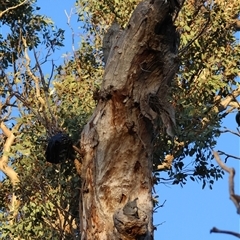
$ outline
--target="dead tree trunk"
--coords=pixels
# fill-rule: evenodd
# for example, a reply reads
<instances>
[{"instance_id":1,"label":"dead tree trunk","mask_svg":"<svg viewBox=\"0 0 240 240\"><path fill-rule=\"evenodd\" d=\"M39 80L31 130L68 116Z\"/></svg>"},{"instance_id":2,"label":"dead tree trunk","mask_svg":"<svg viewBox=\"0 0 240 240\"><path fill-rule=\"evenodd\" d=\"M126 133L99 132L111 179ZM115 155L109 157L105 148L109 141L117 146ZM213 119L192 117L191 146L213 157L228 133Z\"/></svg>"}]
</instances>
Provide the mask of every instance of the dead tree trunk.
<instances>
[{"instance_id":1,"label":"dead tree trunk","mask_svg":"<svg viewBox=\"0 0 240 240\"><path fill-rule=\"evenodd\" d=\"M83 165L81 170L82 184L81 188L82 192L80 208L81 220L81 240L148 239L153 239L153 229L152 216L153 212L152 193L152 141L158 128L160 117L169 133L174 123L174 111L167 99L169 86L178 68L178 64L176 60L179 38L173 25L171 13L174 8L165 0L148 0L140 3L134 12L128 25L116 35L108 55L103 82L100 92L97 106L91 118L83 130L81 138L81 147L84 153Z\"/></svg>"}]
</instances>

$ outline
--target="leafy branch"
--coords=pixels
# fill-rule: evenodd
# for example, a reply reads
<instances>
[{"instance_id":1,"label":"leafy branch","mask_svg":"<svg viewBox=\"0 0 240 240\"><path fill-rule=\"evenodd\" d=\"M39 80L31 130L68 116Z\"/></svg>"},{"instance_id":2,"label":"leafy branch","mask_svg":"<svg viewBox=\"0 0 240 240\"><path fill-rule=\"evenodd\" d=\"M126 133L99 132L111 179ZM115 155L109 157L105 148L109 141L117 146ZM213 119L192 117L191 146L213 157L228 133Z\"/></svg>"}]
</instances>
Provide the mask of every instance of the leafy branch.
<instances>
[{"instance_id":1,"label":"leafy branch","mask_svg":"<svg viewBox=\"0 0 240 240\"><path fill-rule=\"evenodd\" d=\"M0 13L0 18L2 18L2 16L10 11L15 9L21 6L27 2L29 0L26 0L14 6L8 8L1 12Z\"/></svg>"}]
</instances>

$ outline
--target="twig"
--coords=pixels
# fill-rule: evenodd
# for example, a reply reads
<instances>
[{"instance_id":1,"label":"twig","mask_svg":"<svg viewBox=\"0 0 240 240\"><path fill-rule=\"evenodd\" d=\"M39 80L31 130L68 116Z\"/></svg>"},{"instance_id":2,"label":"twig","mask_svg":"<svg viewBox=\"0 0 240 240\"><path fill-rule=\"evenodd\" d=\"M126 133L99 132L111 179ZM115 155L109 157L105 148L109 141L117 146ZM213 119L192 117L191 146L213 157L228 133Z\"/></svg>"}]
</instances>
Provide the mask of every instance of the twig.
<instances>
[{"instance_id":1,"label":"twig","mask_svg":"<svg viewBox=\"0 0 240 240\"><path fill-rule=\"evenodd\" d=\"M165 223L167 222L165 221L162 222L158 224L154 225L154 229L157 230L157 227L164 224Z\"/></svg>"},{"instance_id":2,"label":"twig","mask_svg":"<svg viewBox=\"0 0 240 240\"><path fill-rule=\"evenodd\" d=\"M67 23L71 31L72 37L71 35L72 45L72 49L75 60L78 58L76 52L74 44L75 46L75 38L74 40L75 33L72 26L71 25L70 21L73 14L73 10L72 8L70 12L69 15L65 9L65 14L67 18ZM78 62L80 61L76 61L77 65L77 70L79 74L80 77L81 75L81 63Z\"/></svg>"},{"instance_id":3,"label":"twig","mask_svg":"<svg viewBox=\"0 0 240 240\"><path fill-rule=\"evenodd\" d=\"M26 70L28 75L33 79L35 83L36 93L36 97L39 102L40 102L41 106L39 110L40 112L40 109L44 110L45 106L46 105L44 100L41 96L40 90L39 79L35 76L34 75L31 70L30 67L30 60L27 49L28 49L26 39L22 37L23 44L25 53L26 63Z\"/></svg>"},{"instance_id":4,"label":"twig","mask_svg":"<svg viewBox=\"0 0 240 240\"><path fill-rule=\"evenodd\" d=\"M72 47L73 53L75 53L74 42L74 31L70 23L71 18L73 13L73 9L71 7L71 10L69 16L66 10L64 10L64 11L67 18L67 24L71 30L72 36L71 41L72 39Z\"/></svg>"},{"instance_id":5,"label":"twig","mask_svg":"<svg viewBox=\"0 0 240 240\"><path fill-rule=\"evenodd\" d=\"M34 57L36 62L37 67L40 74L40 78L45 92L47 88L46 89L46 85L44 75L42 71L41 67L39 63L37 54L35 48L33 48Z\"/></svg>"},{"instance_id":6,"label":"twig","mask_svg":"<svg viewBox=\"0 0 240 240\"><path fill-rule=\"evenodd\" d=\"M194 43L195 41L196 40L203 34L208 25L210 21L210 17L208 17L208 19L204 26L198 34L189 42L186 46L179 50L179 56L180 56L188 49L190 45Z\"/></svg>"},{"instance_id":7,"label":"twig","mask_svg":"<svg viewBox=\"0 0 240 240\"><path fill-rule=\"evenodd\" d=\"M60 128L58 126L57 120L54 116L54 115L52 111L48 100L49 100L48 90L49 90L47 86L46 87L45 79L43 74L42 69L39 63L35 48L33 48L34 57L36 62L37 68L40 74L40 77L43 88L44 95L45 97L45 101L44 101L48 109L51 116L52 120L54 123L56 129Z\"/></svg>"},{"instance_id":8,"label":"twig","mask_svg":"<svg viewBox=\"0 0 240 240\"><path fill-rule=\"evenodd\" d=\"M231 130L225 128L225 130L220 130L220 133L228 133L228 132L233 134L234 135L238 136L239 137L240 137L240 133L238 131L238 133Z\"/></svg>"},{"instance_id":9,"label":"twig","mask_svg":"<svg viewBox=\"0 0 240 240\"><path fill-rule=\"evenodd\" d=\"M38 77L33 74L30 68L30 59L28 53L28 48L27 44L26 39L22 37L26 61L26 70L27 74L31 77L35 84L36 97L39 103L40 103L39 110L38 109L39 114L39 116L41 112L45 121L45 126L47 129L50 135L51 135L57 131L58 130L58 126L57 121L52 112L50 107L46 93L46 91L44 88L45 99L45 101L41 95L41 90L39 81ZM54 129L48 128L48 118L46 113L46 109L47 107L49 111L52 119L50 120L53 121L54 121ZM39 72L41 69L41 68L37 59L36 53L34 54L36 62ZM42 73L40 72L42 82L43 80L44 82L44 77ZM41 123L44 124L44 121Z\"/></svg>"},{"instance_id":10,"label":"twig","mask_svg":"<svg viewBox=\"0 0 240 240\"><path fill-rule=\"evenodd\" d=\"M53 60L51 60L52 64L51 72L50 76L48 80L47 87L49 90L51 80L53 76L55 68L56 65L55 65Z\"/></svg>"},{"instance_id":11,"label":"twig","mask_svg":"<svg viewBox=\"0 0 240 240\"><path fill-rule=\"evenodd\" d=\"M240 157L239 157L232 155L226 153L222 151L218 151L218 152L220 155L224 155L227 157L224 159L227 160L227 158L231 158L235 159L240 160ZM226 162L227 161L225 161L225 162Z\"/></svg>"},{"instance_id":12,"label":"twig","mask_svg":"<svg viewBox=\"0 0 240 240\"><path fill-rule=\"evenodd\" d=\"M210 231L210 233L222 233L232 235L238 238L240 238L240 234L235 232L223 230L218 229L215 227L213 227Z\"/></svg>"},{"instance_id":13,"label":"twig","mask_svg":"<svg viewBox=\"0 0 240 240\"><path fill-rule=\"evenodd\" d=\"M154 207L154 212L159 208L165 207L164 206L164 205L166 201L165 199L164 202L160 205L155 208Z\"/></svg>"}]
</instances>

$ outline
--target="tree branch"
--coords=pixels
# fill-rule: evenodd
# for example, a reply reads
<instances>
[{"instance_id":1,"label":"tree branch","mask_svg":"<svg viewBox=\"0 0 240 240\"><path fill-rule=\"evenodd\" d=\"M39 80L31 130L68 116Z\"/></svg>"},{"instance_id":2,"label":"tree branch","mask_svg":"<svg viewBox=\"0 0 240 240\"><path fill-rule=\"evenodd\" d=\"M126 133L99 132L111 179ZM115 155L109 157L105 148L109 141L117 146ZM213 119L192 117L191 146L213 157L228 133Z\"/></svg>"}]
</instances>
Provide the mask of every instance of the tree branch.
<instances>
[{"instance_id":1,"label":"tree branch","mask_svg":"<svg viewBox=\"0 0 240 240\"><path fill-rule=\"evenodd\" d=\"M21 37L23 42L25 55L26 61L26 71L30 78L31 77L35 84L36 97L39 103L39 111L38 109L39 114L38 115L42 114L45 120L41 123L44 124L45 121L45 125L50 135L54 134L55 132L59 131L59 126L58 128L57 120L54 116L51 110L48 100L47 89L46 89L44 77L41 68L40 64L39 64L35 50L34 51L34 56L36 61L37 69L39 70L45 96L45 101L41 95L41 90L39 78L33 74L30 68L30 59L28 53L28 46L25 38ZM51 124L54 123L54 129L52 125L52 124L50 129L48 126L48 120L49 122L46 112L47 108L51 116Z\"/></svg>"},{"instance_id":2,"label":"tree branch","mask_svg":"<svg viewBox=\"0 0 240 240\"><path fill-rule=\"evenodd\" d=\"M216 113L220 113L227 109L230 106L235 109L239 107L239 103L236 100L236 99L240 94L240 87L239 87L235 90L229 95L221 100L220 101L217 95L214 101L214 105L215 104L212 108ZM204 117L201 122L202 122L203 126L203 129L208 126L208 124L210 121L210 119L206 117ZM226 115L230 112L228 111L226 111L225 114Z\"/></svg>"},{"instance_id":3,"label":"tree branch","mask_svg":"<svg viewBox=\"0 0 240 240\"><path fill-rule=\"evenodd\" d=\"M226 153L222 151L218 151L219 154L221 155L225 155L226 156L225 161L226 163L227 158L231 158L235 159L240 160L240 157L239 157L232 155Z\"/></svg>"},{"instance_id":4,"label":"tree branch","mask_svg":"<svg viewBox=\"0 0 240 240\"><path fill-rule=\"evenodd\" d=\"M203 35L204 32L208 26L210 22L210 17L208 17L208 18L202 29L200 31L188 44L181 49L179 51L179 56L183 55L190 46L202 35Z\"/></svg>"},{"instance_id":5,"label":"tree branch","mask_svg":"<svg viewBox=\"0 0 240 240\"><path fill-rule=\"evenodd\" d=\"M240 94L240 87L239 87L231 93L232 94L228 96L220 101L220 102L216 107L218 108L218 112L221 112L225 110L230 104L230 102L231 104L233 100L237 100L236 99ZM236 101L236 108L239 107L239 103L238 105Z\"/></svg>"},{"instance_id":6,"label":"tree branch","mask_svg":"<svg viewBox=\"0 0 240 240\"><path fill-rule=\"evenodd\" d=\"M15 139L15 137L13 133L7 128L3 122L0 123L0 128L2 129L3 133L7 138L3 148L3 154L1 158L0 159L0 170L9 177L12 184L14 187L19 181L19 179L17 174L9 165L8 167L8 162L9 158L8 155L10 152L11 145L12 145Z\"/></svg>"},{"instance_id":7,"label":"tree branch","mask_svg":"<svg viewBox=\"0 0 240 240\"><path fill-rule=\"evenodd\" d=\"M48 99L49 101L49 96L48 91L49 86L47 84L46 86L44 75L42 71L41 65L40 64L38 60L38 58L34 47L33 49L34 57L35 59L37 68L40 74L41 84L42 82L43 89L45 100L44 102L40 101L43 98L40 95L40 87L39 82L37 76L36 78L35 76L36 80L34 78L35 84L39 84L38 85L38 86L36 85L36 91L39 95L41 99L39 99L40 103L45 104L51 116L53 122L54 122L56 129L58 129L58 127L57 120L52 111ZM42 109L45 110L45 109L46 108Z\"/></svg>"},{"instance_id":8,"label":"tree branch","mask_svg":"<svg viewBox=\"0 0 240 240\"><path fill-rule=\"evenodd\" d=\"M26 39L22 37L23 44L24 46L26 62L26 66L27 74L33 79L35 83L36 93L36 97L38 101L39 101L41 105L39 111L41 111L45 109L45 106L46 104L44 100L41 96L40 90L39 79L35 76L33 74L29 66L30 66L30 60L27 50L28 49Z\"/></svg>"},{"instance_id":9,"label":"tree branch","mask_svg":"<svg viewBox=\"0 0 240 240\"><path fill-rule=\"evenodd\" d=\"M15 9L19 7L27 2L27 0L26 0L22 2L17 5L10 7L5 10L1 12L0 13L0 17L1 19L3 15L7 13L7 12Z\"/></svg>"},{"instance_id":10,"label":"tree branch","mask_svg":"<svg viewBox=\"0 0 240 240\"><path fill-rule=\"evenodd\" d=\"M240 137L240 133L238 131L238 133L233 131L226 128L224 129L226 130L222 130L219 132L223 133L227 133L228 132L239 137Z\"/></svg>"},{"instance_id":11,"label":"tree branch","mask_svg":"<svg viewBox=\"0 0 240 240\"><path fill-rule=\"evenodd\" d=\"M234 168L230 168L225 165L221 160L219 155L218 152L214 151L213 150L213 154L215 158L215 159L221 168L225 171L229 173L229 192L230 198L234 204L237 210L237 213L240 214L240 197L239 195L235 195L234 186L234 182L235 170Z\"/></svg>"},{"instance_id":12,"label":"tree branch","mask_svg":"<svg viewBox=\"0 0 240 240\"><path fill-rule=\"evenodd\" d=\"M212 151L213 155L214 155L215 159L221 168L225 171L229 173L229 192L230 198L236 207L237 209L237 213L240 214L240 197L239 195L235 195L234 188L234 182L235 170L236 169L227 167L221 160L219 155L218 152L214 151ZM222 233L232 235L238 238L240 238L240 234L235 232L223 230L220 230L215 227L213 227L210 231L210 233Z\"/></svg>"},{"instance_id":13,"label":"tree branch","mask_svg":"<svg viewBox=\"0 0 240 240\"><path fill-rule=\"evenodd\" d=\"M213 227L210 231L210 233L222 233L232 235L238 238L240 238L240 234L238 233L237 233L230 231L222 230L218 229L215 227Z\"/></svg>"}]
</instances>

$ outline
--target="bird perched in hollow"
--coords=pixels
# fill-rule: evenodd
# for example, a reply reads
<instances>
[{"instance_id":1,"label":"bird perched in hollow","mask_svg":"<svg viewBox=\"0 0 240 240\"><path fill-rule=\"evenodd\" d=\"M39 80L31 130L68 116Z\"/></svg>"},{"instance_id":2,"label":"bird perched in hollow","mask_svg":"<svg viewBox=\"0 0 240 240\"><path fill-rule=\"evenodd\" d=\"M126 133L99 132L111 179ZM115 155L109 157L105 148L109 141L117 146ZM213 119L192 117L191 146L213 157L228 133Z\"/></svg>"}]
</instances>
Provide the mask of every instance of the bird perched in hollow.
<instances>
[{"instance_id":1,"label":"bird perched in hollow","mask_svg":"<svg viewBox=\"0 0 240 240\"><path fill-rule=\"evenodd\" d=\"M235 118L239 128L240 124L240 110L238 110L238 113L237 113Z\"/></svg>"},{"instance_id":2,"label":"bird perched in hollow","mask_svg":"<svg viewBox=\"0 0 240 240\"><path fill-rule=\"evenodd\" d=\"M138 209L136 200L137 202L138 198L137 198L132 201L127 203L123 208L123 213L127 216L132 217L130 216L137 218L139 218L138 213Z\"/></svg>"}]
</instances>

